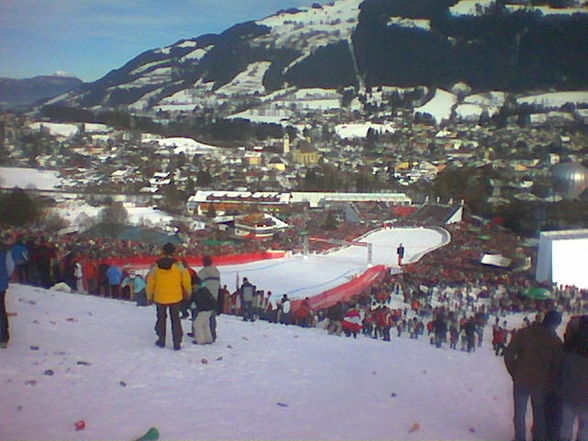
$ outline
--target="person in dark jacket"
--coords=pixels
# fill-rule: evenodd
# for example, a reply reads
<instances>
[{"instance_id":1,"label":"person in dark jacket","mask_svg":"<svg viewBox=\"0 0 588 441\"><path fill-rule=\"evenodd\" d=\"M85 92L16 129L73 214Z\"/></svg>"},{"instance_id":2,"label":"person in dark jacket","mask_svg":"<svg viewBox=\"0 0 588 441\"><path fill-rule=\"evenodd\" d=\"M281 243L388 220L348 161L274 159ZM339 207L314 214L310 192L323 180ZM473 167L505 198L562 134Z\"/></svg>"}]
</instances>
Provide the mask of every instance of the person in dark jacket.
<instances>
[{"instance_id":1,"label":"person in dark jacket","mask_svg":"<svg viewBox=\"0 0 588 441\"><path fill-rule=\"evenodd\" d=\"M474 352L476 347L476 323L473 317L466 321L463 327L464 334L466 339L467 349L466 347L467 352Z\"/></svg>"},{"instance_id":2,"label":"person in dark jacket","mask_svg":"<svg viewBox=\"0 0 588 441\"><path fill-rule=\"evenodd\" d=\"M241 296L242 306L242 313L244 321L255 321L253 313L253 299L256 288L253 284L250 283L248 279L244 276L243 281L239 291Z\"/></svg>"},{"instance_id":3,"label":"person in dark jacket","mask_svg":"<svg viewBox=\"0 0 588 441\"><path fill-rule=\"evenodd\" d=\"M76 291L77 287L75 272L76 257L74 252L70 250L63 259L62 264L63 269L62 276L63 281L70 287L72 291Z\"/></svg>"},{"instance_id":4,"label":"person in dark jacket","mask_svg":"<svg viewBox=\"0 0 588 441\"><path fill-rule=\"evenodd\" d=\"M433 328L435 337L435 345L439 349L446 340L447 330L447 323L444 316L440 313L434 322Z\"/></svg>"},{"instance_id":5,"label":"person in dark jacket","mask_svg":"<svg viewBox=\"0 0 588 441\"><path fill-rule=\"evenodd\" d=\"M588 314L571 319L566 329L561 374L559 386L559 394L562 400L561 421L559 431L559 441L572 441L576 439L580 441L588 441ZM573 437L574 421L578 419L578 432L576 438Z\"/></svg>"},{"instance_id":6,"label":"person in dark jacket","mask_svg":"<svg viewBox=\"0 0 588 441\"><path fill-rule=\"evenodd\" d=\"M402 264L405 252L405 249L402 243L400 243L396 250L397 256L398 266L401 266Z\"/></svg>"},{"instance_id":7,"label":"person in dark jacket","mask_svg":"<svg viewBox=\"0 0 588 441\"><path fill-rule=\"evenodd\" d=\"M215 309L217 304L215 299L203 280L200 283L193 295L193 300L196 304L197 314L196 318L193 322L193 334L195 338L194 343L202 345L213 343L214 339L211 331L210 318Z\"/></svg>"},{"instance_id":8,"label":"person in dark jacket","mask_svg":"<svg viewBox=\"0 0 588 441\"><path fill-rule=\"evenodd\" d=\"M6 243L7 239L0 238L0 348L6 348L9 340L9 327L7 313L5 303L5 297L9 284L10 278L14 269L14 264L10 250Z\"/></svg>"},{"instance_id":9,"label":"person in dark jacket","mask_svg":"<svg viewBox=\"0 0 588 441\"><path fill-rule=\"evenodd\" d=\"M528 402L530 398L533 412L533 440L538 441L544 441L548 439L547 428L549 424L546 420L546 399L555 389L555 382L561 361L562 351L562 343L555 331L561 321L561 315L556 311L552 310L547 312L541 324L535 324L516 333L504 352L504 359L507 371L511 375L513 382L514 412L514 423L515 441L526 441L526 427L525 418Z\"/></svg>"}]
</instances>

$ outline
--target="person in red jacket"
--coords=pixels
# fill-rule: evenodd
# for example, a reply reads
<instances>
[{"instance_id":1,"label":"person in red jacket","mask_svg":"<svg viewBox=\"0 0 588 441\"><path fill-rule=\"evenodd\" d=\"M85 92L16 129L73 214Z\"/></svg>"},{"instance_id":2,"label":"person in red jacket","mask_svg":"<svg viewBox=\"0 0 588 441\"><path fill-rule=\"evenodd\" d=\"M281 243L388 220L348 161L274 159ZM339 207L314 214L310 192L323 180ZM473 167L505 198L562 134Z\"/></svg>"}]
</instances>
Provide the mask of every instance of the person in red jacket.
<instances>
[{"instance_id":1,"label":"person in red jacket","mask_svg":"<svg viewBox=\"0 0 588 441\"><path fill-rule=\"evenodd\" d=\"M500 356L504 355L504 351L506 347L507 339L508 335L508 331L506 328L508 322L504 321L503 326L499 326L498 328L494 330L493 335L493 341L492 341L495 351L496 356Z\"/></svg>"},{"instance_id":2,"label":"person in red jacket","mask_svg":"<svg viewBox=\"0 0 588 441\"><path fill-rule=\"evenodd\" d=\"M312 310L310 306L309 299L307 296L301 303L294 313L294 316L298 325L302 327L310 327L312 323L311 316L312 318Z\"/></svg>"},{"instance_id":3,"label":"person in red jacket","mask_svg":"<svg viewBox=\"0 0 588 441\"><path fill-rule=\"evenodd\" d=\"M384 341L390 341L390 331L392 327L393 322L393 318L391 310L385 306L381 306L378 310L376 316L376 323L380 333L382 336Z\"/></svg>"},{"instance_id":4,"label":"person in red jacket","mask_svg":"<svg viewBox=\"0 0 588 441\"><path fill-rule=\"evenodd\" d=\"M88 293L93 294L98 294L97 272L97 268L95 262L91 260L86 260L81 262L82 264L82 272L85 283Z\"/></svg>"}]
</instances>

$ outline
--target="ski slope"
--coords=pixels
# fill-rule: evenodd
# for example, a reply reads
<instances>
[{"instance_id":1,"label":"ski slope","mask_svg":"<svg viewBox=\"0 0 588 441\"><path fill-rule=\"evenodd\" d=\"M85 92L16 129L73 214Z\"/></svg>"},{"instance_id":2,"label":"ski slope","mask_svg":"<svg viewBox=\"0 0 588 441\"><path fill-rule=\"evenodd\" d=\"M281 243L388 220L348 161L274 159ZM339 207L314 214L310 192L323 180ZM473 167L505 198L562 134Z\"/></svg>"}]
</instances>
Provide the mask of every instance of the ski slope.
<instances>
[{"instance_id":1,"label":"ski slope","mask_svg":"<svg viewBox=\"0 0 588 441\"><path fill-rule=\"evenodd\" d=\"M282 293L294 299L314 296L342 284L366 270L368 266L367 247L348 246L326 254L297 255L279 259L262 261L246 264L220 267L222 284L227 284L228 290L233 291L238 277L239 281L246 277L260 289L272 291L272 300L281 298ZM444 245L444 237L440 231L426 228L395 228L378 230L367 235L361 240L372 244L373 250L372 264L377 265L381 264L393 267L397 265L396 249L401 242L405 248L405 263L417 260L425 253Z\"/></svg>"}]
</instances>

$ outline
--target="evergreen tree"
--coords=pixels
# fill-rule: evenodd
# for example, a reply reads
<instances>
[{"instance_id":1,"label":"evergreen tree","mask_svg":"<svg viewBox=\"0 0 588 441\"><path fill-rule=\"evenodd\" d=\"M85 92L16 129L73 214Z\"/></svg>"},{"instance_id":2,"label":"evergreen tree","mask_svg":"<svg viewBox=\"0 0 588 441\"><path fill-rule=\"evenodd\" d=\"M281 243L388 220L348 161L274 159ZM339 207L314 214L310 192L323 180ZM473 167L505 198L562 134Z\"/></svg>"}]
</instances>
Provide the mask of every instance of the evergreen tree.
<instances>
[{"instance_id":1,"label":"evergreen tree","mask_svg":"<svg viewBox=\"0 0 588 441\"><path fill-rule=\"evenodd\" d=\"M5 226L24 226L34 221L38 218L40 210L38 206L32 198L23 189L15 188L12 191L6 194L0 194L0 225Z\"/></svg>"}]
</instances>

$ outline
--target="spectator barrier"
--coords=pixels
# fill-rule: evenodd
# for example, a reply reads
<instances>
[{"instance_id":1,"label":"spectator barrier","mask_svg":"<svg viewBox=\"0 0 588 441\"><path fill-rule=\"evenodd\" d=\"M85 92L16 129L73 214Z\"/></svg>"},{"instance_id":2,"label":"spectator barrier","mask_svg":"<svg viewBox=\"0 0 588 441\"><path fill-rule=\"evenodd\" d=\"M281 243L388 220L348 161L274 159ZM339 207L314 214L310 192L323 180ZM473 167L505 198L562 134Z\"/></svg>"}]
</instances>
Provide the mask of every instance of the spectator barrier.
<instances>
[{"instance_id":1,"label":"spectator barrier","mask_svg":"<svg viewBox=\"0 0 588 441\"><path fill-rule=\"evenodd\" d=\"M386 265L377 265L370 268L362 274L354 278L348 282L317 295L309 298L308 302L311 309L315 311L321 309L327 308L335 304L339 301L343 302L347 302L355 296L365 291L369 291L372 284L377 280L383 278L387 271ZM299 306L303 299L297 299L292 301L292 309L295 311Z\"/></svg>"},{"instance_id":2,"label":"spectator barrier","mask_svg":"<svg viewBox=\"0 0 588 441\"><path fill-rule=\"evenodd\" d=\"M269 250L268 251L231 255L212 256L214 265L219 266L243 264L261 260L282 258L286 256L286 251ZM116 265L122 267L128 265L134 269L147 269L151 267L160 256L151 256L116 257L103 259L109 265ZM197 256L180 256L185 259L189 266L194 267L203 267L202 258L204 257L199 255ZM97 264L101 262L93 262Z\"/></svg>"}]
</instances>

